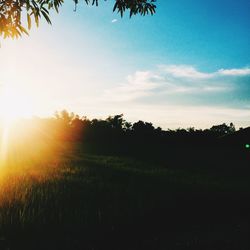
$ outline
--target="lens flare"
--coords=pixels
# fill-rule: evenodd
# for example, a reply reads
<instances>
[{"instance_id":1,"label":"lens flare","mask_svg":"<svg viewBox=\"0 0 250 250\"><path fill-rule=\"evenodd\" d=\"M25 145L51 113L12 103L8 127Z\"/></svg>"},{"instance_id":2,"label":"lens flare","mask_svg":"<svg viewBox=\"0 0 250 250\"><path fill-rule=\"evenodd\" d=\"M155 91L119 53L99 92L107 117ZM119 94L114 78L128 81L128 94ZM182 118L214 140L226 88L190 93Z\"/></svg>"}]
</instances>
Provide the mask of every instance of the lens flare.
<instances>
[{"instance_id":1,"label":"lens flare","mask_svg":"<svg viewBox=\"0 0 250 250\"><path fill-rule=\"evenodd\" d=\"M8 152L9 136L10 138L11 128L17 119L21 118L30 117L32 114L32 104L29 98L21 91L15 88L11 88L10 86L2 85L0 87L0 161L1 165L6 159Z\"/></svg>"}]
</instances>

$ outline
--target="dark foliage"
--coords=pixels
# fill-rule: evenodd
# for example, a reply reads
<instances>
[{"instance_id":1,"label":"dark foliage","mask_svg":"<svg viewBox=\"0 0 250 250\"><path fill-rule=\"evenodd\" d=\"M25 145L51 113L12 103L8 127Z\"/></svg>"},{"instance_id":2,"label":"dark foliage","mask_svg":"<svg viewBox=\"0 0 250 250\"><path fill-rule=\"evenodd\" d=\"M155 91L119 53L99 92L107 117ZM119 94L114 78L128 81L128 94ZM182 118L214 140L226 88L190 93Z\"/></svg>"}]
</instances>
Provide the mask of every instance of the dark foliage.
<instances>
[{"instance_id":1,"label":"dark foliage","mask_svg":"<svg viewBox=\"0 0 250 250\"><path fill-rule=\"evenodd\" d=\"M249 157L249 151L245 146L250 140L249 129L242 129L237 131L231 122L228 126L224 123L220 125L216 125L204 130L192 128L171 130L163 130L160 128L155 128L151 122L138 121L132 124L128 122L124 119L122 114L108 117L107 119L96 119L90 120L86 117L80 117L64 110L56 113L54 118L42 119L38 118L27 121L20 121L18 125L18 129L29 127L29 131L25 139L26 141L28 136L32 142L35 136L46 137L54 140L55 139L63 141L80 142L87 149L102 154L107 154L124 155L142 158L143 159L148 158L154 161L165 161L167 156L168 162L175 162L180 164L172 164L176 167L178 165L191 165L195 160L205 165L214 167L218 166L226 168L228 164L233 165L235 161L246 161L245 157ZM233 161L231 157L236 157Z\"/></svg>"},{"instance_id":2,"label":"dark foliage","mask_svg":"<svg viewBox=\"0 0 250 250\"><path fill-rule=\"evenodd\" d=\"M54 9L57 13L60 7L64 2L64 0L0 0L0 36L16 38L20 37L23 33L28 34L28 32L23 23L24 18L27 18L27 26L30 30L33 18L37 27L41 18L44 18L47 22L47 23L51 24L50 15L50 11ZM137 14L144 15L151 14L152 16L155 12L156 6L155 4L156 0L115 0L114 3L113 11L117 11L122 17L125 11L129 11L130 17ZM98 6L99 0L84 0L85 4L90 4ZM75 5L75 9L80 0L72 0Z\"/></svg>"}]
</instances>

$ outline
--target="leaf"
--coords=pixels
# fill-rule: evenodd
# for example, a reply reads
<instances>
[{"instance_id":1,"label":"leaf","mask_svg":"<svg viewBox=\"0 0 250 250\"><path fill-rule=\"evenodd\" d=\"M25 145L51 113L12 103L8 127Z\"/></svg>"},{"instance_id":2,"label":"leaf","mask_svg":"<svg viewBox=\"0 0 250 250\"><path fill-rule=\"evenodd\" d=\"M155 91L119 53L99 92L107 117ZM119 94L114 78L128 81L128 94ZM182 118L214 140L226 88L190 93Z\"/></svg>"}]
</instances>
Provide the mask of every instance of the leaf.
<instances>
[{"instance_id":1,"label":"leaf","mask_svg":"<svg viewBox=\"0 0 250 250\"><path fill-rule=\"evenodd\" d=\"M30 14L27 13L27 18L28 28L30 31L31 27L31 19Z\"/></svg>"},{"instance_id":2,"label":"leaf","mask_svg":"<svg viewBox=\"0 0 250 250\"><path fill-rule=\"evenodd\" d=\"M43 15L46 20L48 24L52 24L50 19L47 13L43 10L41 10L42 15Z\"/></svg>"},{"instance_id":3,"label":"leaf","mask_svg":"<svg viewBox=\"0 0 250 250\"><path fill-rule=\"evenodd\" d=\"M35 21L37 28L39 25L39 17L37 13L33 16L35 17Z\"/></svg>"},{"instance_id":4,"label":"leaf","mask_svg":"<svg viewBox=\"0 0 250 250\"><path fill-rule=\"evenodd\" d=\"M19 25L17 26L20 31L21 32L20 34L19 31L17 29L18 35L21 35L21 33L23 33L26 33L24 34L29 35L28 31L23 27L23 26Z\"/></svg>"}]
</instances>

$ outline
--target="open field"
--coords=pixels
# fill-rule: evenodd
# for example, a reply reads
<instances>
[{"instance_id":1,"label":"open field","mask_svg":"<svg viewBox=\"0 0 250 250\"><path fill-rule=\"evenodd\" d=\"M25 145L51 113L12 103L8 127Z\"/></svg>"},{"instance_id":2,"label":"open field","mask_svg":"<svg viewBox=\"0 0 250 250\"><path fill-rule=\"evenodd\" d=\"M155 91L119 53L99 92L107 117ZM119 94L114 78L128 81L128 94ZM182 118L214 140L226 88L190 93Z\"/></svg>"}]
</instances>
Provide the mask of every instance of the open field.
<instances>
[{"instance_id":1,"label":"open field","mask_svg":"<svg viewBox=\"0 0 250 250\"><path fill-rule=\"evenodd\" d=\"M250 250L250 31L250 0L229 1L225 0L58 0L0 0L0 250Z\"/></svg>"},{"instance_id":2,"label":"open field","mask_svg":"<svg viewBox=\"0 0 250 250\"><path fill-rule=\"evenodd\" d=\"M33 147L33 155L25 155L25 151L21 154L18 148L1 167L0 181L0 249L124 249L249 249L249 232L250 208L248 204L250 191L249 176L243 173L226 174L196 168L190 169L168 167L168 163L138 160L131 157L90 154L82 150L81 144L64 144L57 149L53 148L50 153L43 151L40 144L38 149ZM42 158L43 153L48 156Z\"/></svg>"}]
</instances>

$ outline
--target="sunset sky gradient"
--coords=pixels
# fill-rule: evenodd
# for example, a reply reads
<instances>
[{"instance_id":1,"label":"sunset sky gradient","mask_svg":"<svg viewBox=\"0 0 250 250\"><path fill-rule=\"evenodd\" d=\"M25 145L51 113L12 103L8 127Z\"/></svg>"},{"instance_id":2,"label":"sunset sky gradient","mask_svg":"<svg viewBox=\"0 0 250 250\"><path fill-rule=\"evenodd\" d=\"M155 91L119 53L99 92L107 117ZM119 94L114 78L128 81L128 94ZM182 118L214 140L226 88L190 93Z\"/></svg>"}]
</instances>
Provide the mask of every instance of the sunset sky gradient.
<instances>
[{"instance_id":1,"label":"sunset sky gradient","mask_svg":"<svg viewBox=\"0 0 250 250\"><path fill-rule=\"evenodd\" d=\"M121 19L119 15L112 12L112 1L101 2L98 8L79 4L77 11L73 12L74 6L69 0L65 3L59 14L52 14L52 26L42 23L37 30L34 26L29 37L24 37L18 40L1 40L0 57L0 92L7 86L15 91L15 95L21 97L10 101L20 109L25 98L25 105L29 107L29 115L44 116L52 115L57 110L65 109L92 118L104 118L108 116L123 113L126 119L130 121L143 120L153 122L155 126L166 128L191 127L208 128L215 124L232 122L238 127L250 127L250 1L246 0L233 1L229 0L194 1L157 0L157 13L153 16L142 17L136 16L131 19L127 16ZM27 117L27 110L22 114Z\"/></svg>"}]
</instances>

